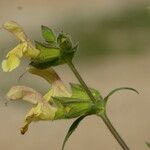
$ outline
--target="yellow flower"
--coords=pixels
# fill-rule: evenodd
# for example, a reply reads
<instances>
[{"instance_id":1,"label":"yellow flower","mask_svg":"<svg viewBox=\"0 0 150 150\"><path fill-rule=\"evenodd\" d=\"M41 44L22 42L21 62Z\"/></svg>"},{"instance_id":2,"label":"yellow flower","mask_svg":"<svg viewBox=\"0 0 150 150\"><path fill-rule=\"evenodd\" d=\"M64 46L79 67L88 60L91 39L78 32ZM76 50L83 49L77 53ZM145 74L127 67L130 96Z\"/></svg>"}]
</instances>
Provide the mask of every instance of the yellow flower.
<instances>
[{"instance_id":1,"label":"yellow flower","mask_svg":"<svg viewBox=\"0 0 150 150\"><path fill-rule=\"evenodd\" d=\"M55 115L58 109L54 104L52 100L52 96L64 96L68 97L71 96L70 94L65 87L59 77L53 69L38 70L38 69L31 67L33 68L29 68L28 70L30 73L38 75L42 77L48 81L52 86L50 92L49 92L44 96L31 88L24 86L15 86L11 88L7 94L7 97L11 100L17 100L21 99L23 100L31 103L34 104L34 107L30 110L26 116L25 120L24 125L21 129L21 133L24 134L28 129L29 124L33 121L38 121L43 120L47 121L48 120L53 120L55 119Z\"/></svg>"},{"instance_id":2,"label":"yellow flower","mask_svg":"<svg viewBox=\"0 0 150 150\"><path fill-rule=\"evenodd\" d=\"M19 66L20 62L20 58L22 58L24 56L29 58L33 58L37 57L40 52L38 49L36 49L29 39L28 39L20 25L19 25L16 23L12 21L8 22L6 22L3 26L3 28L10 32L18 38L20 42L17 46L8 53L5 60L3 60L2 65L2 67L3 71L8 72L12 71L13 70Z\"/></svg>"},{"instance_id":3,"label":"yellow flower","mask_svg":"<svg viewBox=\"0 0 150 150\"><path fill-rule=\"evenodd\" d=\"M29 124L33 121L46 120L53 120L55 116L55 114L57 110L57 108L50 105L44 98L41 94L30 88L25 86L15 86L11 88L7 94L7 97L11 100L16 100L21 99L29 102L35 105L29 112L26 116L25 123L24 121L24 125L21 129L21 133L24 134L28 129Z\"/></svg>"},{"instance_id":4,"label":"yellow flower","mask_svg":"<svg viewBox=\"0 0 150 150\"><path fill-rule=\"evenodd\" d=\"M52 102L52 97L54 96L69 97L72 95L70 94L60 78L54 70L55 69L49 68L51 69L44 69L40 70L33 67L29 67L31 68L28 68L28 71L31 73L42 77L51 84L51 88L48 92L48 93L45 94L44 97L47 101Z\"/></svg>"}]
</instances>

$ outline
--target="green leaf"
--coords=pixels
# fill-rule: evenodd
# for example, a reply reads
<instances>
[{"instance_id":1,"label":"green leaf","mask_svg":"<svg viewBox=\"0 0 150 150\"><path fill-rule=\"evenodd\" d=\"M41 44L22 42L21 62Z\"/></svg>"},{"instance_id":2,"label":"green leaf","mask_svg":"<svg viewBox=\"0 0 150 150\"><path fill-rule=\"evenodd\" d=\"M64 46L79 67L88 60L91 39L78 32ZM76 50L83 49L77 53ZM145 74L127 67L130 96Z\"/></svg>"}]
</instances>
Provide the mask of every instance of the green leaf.
<instances>
[{"instance_id":1,"label":"green leaf","mask_svg":"<svg viewBox=\"0 0 150 150\"><path fill-rule=\"evenodd\" d=\"M133 88L127 87L120 87L122 88L117 88L111 91L111 92L103 99L107 102L110 96L116 92L122 90L130 90L136 92L138 95L139 93L139 92Z\"/></svg>"},{"instance_id":2,"label":"green leaf","mask_svg":"<svg viewBox=\"0 0 150 150\"><path fill-rule=\"evenodd\" d=\"M72 92L72 98L74 98L79 99L77 98L82 99L89 99L89 97L83 87L79 84L70 83ZM92 88L90 88L90 90L95 98L95 99L99 100L97 99L101 99L101 94L96 90Z\"/></svg>"},{"instance_id":3,"label":"green leaf","mask_svg":"<svg viewBox=\"0 0 150 150\"><path fill-rule=\"evenodd\" d=\"M41 27L42 31L42 35L45 40L46 41L50 43L51 43L55 42L56 38L53 32L50 28L47 27L42 25Z\"/></svg>"},{"instance_id":4,"label":"green leaf","mask_svg":"<svg viewBox=\"0 0 150 150\"><path fill-rule=\"evenodd\" d=\"M146 144L150 149L150 143L148 142L146 142Z\"/></svg>"},{"instance_id":5,"label":"green leaf","mask_svg":"<svg viewBox=\"0 0 150 150\"><path fill-rule=\"evenodd\" d=\"M66 136L65 137L64 142L63 140L62 150L64 150L65 145L67 141L71 135L75 130L78 126L79 124L86 116L82 116L80 117L73 122L73 123L70 127L68 131Z\"/></svg>"}]
</instances>

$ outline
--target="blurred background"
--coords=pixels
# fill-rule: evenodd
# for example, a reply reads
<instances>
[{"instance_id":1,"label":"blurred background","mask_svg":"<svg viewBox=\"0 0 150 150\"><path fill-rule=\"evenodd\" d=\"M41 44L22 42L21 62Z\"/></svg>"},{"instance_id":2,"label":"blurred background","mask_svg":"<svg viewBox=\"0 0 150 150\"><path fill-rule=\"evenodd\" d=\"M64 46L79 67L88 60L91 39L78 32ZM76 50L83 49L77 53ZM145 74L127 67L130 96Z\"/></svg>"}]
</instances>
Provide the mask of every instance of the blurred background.
<instances>
[{"instance_id":1,"label":"blurred background","mask_svg":"<svg viewBox=\"0 0 150 150\"><path fill-rule=\"evenodd\" d=\"M132 150L148 150L145 144L146 141L150 141L150 120L149 116L150 112L150 4L149 0L86 0L79 1L67 0L60 1L58 0L0 0L0 27L5 21L13 20L21 24L30 38L36 40L42 40L40 28L42 24L50 27L57 32L64 31L70 34L74 40L74 43L79 43L79 49L74 61L79 71L89 86L94 87L101 91L102 95L106 95L111 90L118 87L127 86L135 88L140 92L140 96L128 91L123 91L113 96L108 105L108 114L115 127ZM67 131L73 120L64 120L52 122L46 122L32 123L29 130L26 135L22 136L19 131L26 113L32 107L29 104L21 102L8 103L7 108L5 105L6 99L5 95L11 86L20 84L33 87L44 94L50 87L45 81L40 78L27 74L18 82L19 76L24 72L28 62L24 61L21 67L10 73L4 73L0 69L0 145L0 149L9 150L60 150L63 139ZM98 117L90 116L83 121L67 143L65 150L101 150L119 150L121 149L103 123ZM0 30L0 60L4 59L6 53L14 47L18 42L11 34L4 30ZM70 82L78 82L65 64L64 66L56 67L55 68L61 76L66 85Z\"/></svg>"}]
</instances>

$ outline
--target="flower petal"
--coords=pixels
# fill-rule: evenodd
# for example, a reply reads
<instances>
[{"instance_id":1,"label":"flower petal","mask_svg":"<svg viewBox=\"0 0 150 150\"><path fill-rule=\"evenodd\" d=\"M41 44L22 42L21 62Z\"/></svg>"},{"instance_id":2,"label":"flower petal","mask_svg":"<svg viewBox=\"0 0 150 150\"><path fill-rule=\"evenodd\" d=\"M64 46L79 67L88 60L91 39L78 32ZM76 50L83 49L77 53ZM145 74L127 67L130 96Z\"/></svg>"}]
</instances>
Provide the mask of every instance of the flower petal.
<instances>
[{"instance_id":1,"label":"flower petal","mask_svg":"<svg viewBox=\"0 0 150 150\"><path fill-rule=\"evenodd\" d=\"M28 70L31 74L37 75L43 78L51 84L58 80L61 80L57 73L56 73L54 69L50 68L51 69L38 69L34 67L29 67Z\"/></svg>"},{"instance_id":2,"label":"flower petal","mask_svg":"<svg viewBox=\"0 0 150 150\"><path fill-rule=\"evenodd\" d=\"M2 63L2 67L3 71L8 72L12 71L13 70L18 67L20 63L20 59L23 55L23 50L26 49L27 45L25 42L20 44L19 44L7 54L7 59L5 59Z\"/></svg>"},{"instance_id":3,"label":"flower petal","mask_svg":"<svg viewBox=\"0 0 150 150\"><path fill-rule=\"evenodd\" d=\"M52 103L52 99L50 99L54 96L60 96L64 97L62 96L68 97L72 95L70 94L65 86L58 75L55 71L55 70L51 68L49 69L45 69L41 70L33 67L29 67L31 68L28 68L28 71L31 73L42 77L52 85L52 86L48 93L44 95L44 97L47 101L51 101Z\"/></svg>"},{"instance_id":4,"label":"flower petal","mask_svg":"<svg viewBox=\"0 0 150 150\"><path fill-rule=\"evenodd\" d=\"M6 59L2 61L2 68L4 72L9 72L13 70L18 67L20 63L20 59L16 56L14 55L12 55Z\"/></svg>"},{"instance_id":5,"label":"flower petal","mask_svg":"<svg viewBox=\"0 0 150 150\"><path fill-rule=\"evenodd\" d=\"M25 51L24 50L24 55L27 57L31 58L35 58L39 55L40 51L37 49L35 47L31 42L27 42L27 47Z\"/></svg>"},{"instance_id":6,"label":"flower petal","mask_svg":"<svg viewBox=\"0 0 150 150\"><path fill-rule=\"evenodd\" d=\"M20 60L19 59L23 57L25 55L26 57L33 58L37 56L39 52L39 50L37 50L30 42L30 46L29 44L28 46L29 43L25 42L19 44L7 54L7 59L5 59L2 63L2 67L3 71L8 72L12 71L13 70L19 66L20 62Z\"/></svg>"},{"instance_id":7,"label":"flower petal","mask_svg":"<svg viewBox=\"0 0 150 150\"><path fill-rule=\"evenodd\" d=\"M52 102L52 97L70 97L71 95L66 89L64 85L63 85L61 81L56 81L58 82L55 82L52 84L52 88L44 95L44 98L48 101Z\"/></svg>"},{"instance_id":8,"label":"flower petal","mask_svg":"<svg viewBox=\"0 0 150 150\"><path fill-rule=\"evenodd\" d=\"M27 37L24 32L20 25L13 21L9 21L9 22L4 23L3 28L15 35L19 40L23 42L27 40Z\"/></svg>"},{"instance_id":9,"label":"flower petal","mask_svg":"<svg viewBox=\"0 0 150 150\"><path fill-rule=\"evenodd\" d=\"M39 55L40 51L37 49L35 47L27 37L24 32L20 25L15 22L12 21L4 23L3 28L7 30L16 36L21 42L20 44L19 44L12 50L7 54L7 59L3 61L2 66L3 70L6 72L11 71L17 67L19 66L20 62L19 58L23 57L24 56L31 58L35 58Z\"/></svg>"},{"instance_id":10,"label":"flower petal","mask_svg":"<svg viewBox=\"0 0 150 150\"><path fill-rule=\"evenodd\" d=\"M16 100L21 99L29 102L36 105L29 111L29 112L26 116L25 123L24 121L24 125L21 129L21 133L24 134L28 129L29 124L33 121L48 120L54 120L55 116L56 111L57 113L57 108L56 108L52 106L44 99L42 95L31 88L30 87L22 86L15 86L10 89L11 90L7 93L7 97L12 100Z\"/></svg>"},{"instance_id":11,"label":"flower petal","mask_svg":"<svg viewBox=\"0 0 150 150\"><path fill-rule=\"evenodd\" d=\"M10 51L9 52L7 55L7 57L10 57L11 55L15 55L16 57L21 58L23 56L23 52L27 49L27 43L25 42L22 43L17 45L15 48Z\"/></svg>"},{"instance_id":12,"label":"flower petal","mask_svg":"<svg viewBox=\"0 0 150 150\"><path fill-rule=\"evenodd\" d=\"M42 120L45 121L50 120L54 120L56 111L57 111L57 108L53 107L47 103L38 103L37 106L36 106L30 110L26 117L24 125L21 129L21 133L24 134L25 134L25 133L28 129L29 124L33 121L38 121Z\"/></svg>"},{"instance_id":13,"label":"flower petal","mask_svg":"<svg viewBox=\"0 0 150 150\"><path fill-rule=\"evenodd\" d=\"M24 86L13 86L9 91L7 94L7 97L11 100L16 100L21 99L25 101L27 101L33 104L36 104L40 102L44 101L43 96L39 93L32 89L32 88Z\"/></svg>"}]
</instances>

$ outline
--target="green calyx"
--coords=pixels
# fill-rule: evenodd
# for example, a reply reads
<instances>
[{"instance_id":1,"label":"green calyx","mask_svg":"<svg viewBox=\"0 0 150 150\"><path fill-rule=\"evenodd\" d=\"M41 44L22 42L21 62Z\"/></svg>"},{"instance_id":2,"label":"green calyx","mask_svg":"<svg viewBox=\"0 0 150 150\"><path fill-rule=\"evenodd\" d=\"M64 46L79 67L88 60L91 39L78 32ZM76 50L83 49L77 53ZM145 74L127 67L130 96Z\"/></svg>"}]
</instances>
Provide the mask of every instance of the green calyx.
<instances>
[{"instance_id":1,"label":"green calyx","mask_svg":"<svg viewBox=\"0 0 150 150\"><path fill-rule=\"evenodd\" d=\"M36 41L35 44L36 48L41 51L40 52L38 56L36 58L32 59L30 65L31 65L39 69L44 69L48 68L52 66L55 66L60 65L66 63L65 59L68 58L66 59L72 60L77 49L77 45L75 46L73 46L70 38L68 34L62 33L61 33L57 36L55 35L51 29L45 26L43 26L41 27L42 31L42 35L46 43L41 43Z\"/></svg>"},{"instance_id":2,"label":"green calyx","mask_svg":"<svg viewBox=\"0 0 150 150\"><path fill-rule=\"evenodd\" d=\"M96 114L95 115L101 116L105 115L106 111L106 107L108 99L114 93L120 90L131 90L137 93L137 92L135 89L126 87L118 88L114 90L113 90L104 98L103 99L101 95L96 89L90 88L89 88L96 101L93 103L87 94L85 90L81 85L72 83L70 84L72 93L71 97L53 97L53 101L56 106L57 106L58 110L56 113L55 117L56 121L58 119L62 119L75 118L84 115L84 116Z\"/></svg>"},{"instance_id":3,"label":"green calyx","mask_svg":"<svg viewBox=\"0 0 150 150\"><path fill-rule=\"evenodd\" d=\"M62 149L63 150L67 141L71 135L75 130L83 119L88 116L91 115L95 115L99 116L104 120L106 120L107 117L106 112L106 107L108 100L112 94L113 94L118 91L123 90L130 90L135 92L138 93L135 89L127 87L123 87L112 90L105 98L102 97L100 93L96 90L91 88L89 88L90 91L94 97L96 101L94 102L90 99L85 90L81 85L77 84L73 84L71 83L72 96L70 97L53 97L54 102L59 108L57 112L56 111L55 119L63 119L74 118L78 117L72 124L69 129L67 133L63 142Z\"/></svg>"},{"instance_id":4,"label":"green calyx","mask_svg":"<svg viewBox=\"0 0 150 150\"><path fill-rule=\"evenodd\" d=\"M57 113L56 114L55 119L62 119L73 118L78 117L82 115L87 115L96 114L99 109L100 105L100 94L97 90L93 89L90 88L91 91L94 96L95 94L95 97L97 101L95 104L90 100L86 92L82 86L78 84L74 84L73 83L69 84L71 85L72 96L70 97L53 97L53 100L56 106L59 108Z\"/></svg>"}]
</instances>

